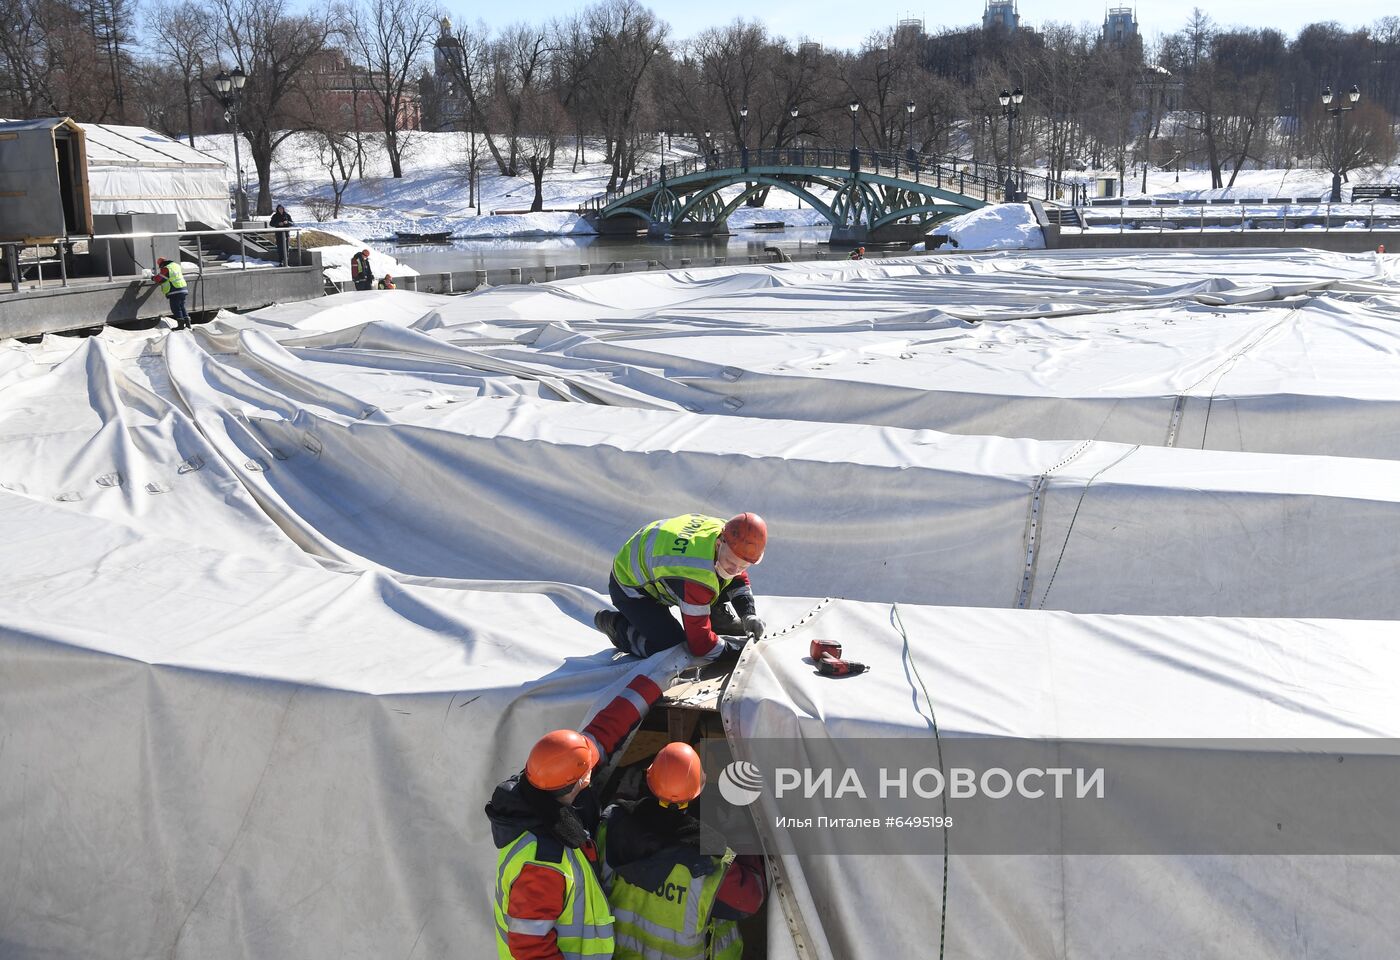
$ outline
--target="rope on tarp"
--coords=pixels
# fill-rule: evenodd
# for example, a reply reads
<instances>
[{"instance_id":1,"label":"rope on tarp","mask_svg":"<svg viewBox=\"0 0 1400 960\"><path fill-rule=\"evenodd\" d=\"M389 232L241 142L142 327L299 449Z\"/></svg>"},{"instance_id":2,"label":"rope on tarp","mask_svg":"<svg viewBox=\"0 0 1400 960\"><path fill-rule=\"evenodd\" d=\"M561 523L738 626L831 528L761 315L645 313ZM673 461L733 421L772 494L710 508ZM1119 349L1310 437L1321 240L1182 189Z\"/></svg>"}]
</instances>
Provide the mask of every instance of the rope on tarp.
<instances>
[{"instance_id":1,"label":"rope on tarp","mask_svg":"<svg viewBox=\"0 0 1400 960\"><path fill-rule=\"evenodd\" d=\"M903 641L902 656L923 694L924 700L928 707L927 719L934 736L939 774L945 774L940 735L932 700L913 657L906 628L903 623L897 603L891 605L891 622L900 633ZM949 840L947 792L943 790L941 799L944 822L943 831L943 867L940 918L939 960L943 960L945 952L949 877ZM916 711L918 705L916 692Z\"/></svg>"},{"instance_id":2,"label":"rope on tarp","mask_svg":"<svg viewBox=\"0 0 1400 960\"><path fill-rule=\"evenodd\" d=\"M1073 513L1066 528L1065 537L1038 606L1039 609L1044 609L1067 549L1077 519L1090 487L1108 470L1121 463L1138 450L1142 445L1133 445L1129 450L1096 472L1087 480L1082 488Z\"/></svg>"}]
</instances>

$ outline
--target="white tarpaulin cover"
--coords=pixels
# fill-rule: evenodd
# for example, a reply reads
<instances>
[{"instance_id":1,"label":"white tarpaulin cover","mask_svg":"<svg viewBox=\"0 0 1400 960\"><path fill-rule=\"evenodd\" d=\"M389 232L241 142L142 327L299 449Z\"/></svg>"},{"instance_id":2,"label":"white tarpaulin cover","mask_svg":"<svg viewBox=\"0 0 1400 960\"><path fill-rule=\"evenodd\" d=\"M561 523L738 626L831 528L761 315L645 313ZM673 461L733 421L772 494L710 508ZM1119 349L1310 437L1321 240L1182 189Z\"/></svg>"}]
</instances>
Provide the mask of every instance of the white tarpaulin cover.
<instances>
[{"instance_id":1,"label":"white tarpaulin cover","mask_svg":"<svg viewBox=\"0 0 1400 960\"><path fill-rule=\"evenodd\" d=\"M86 123L82 125L86 137L91 205L93 214L140 212L176 213L182 224L195 220L214 228L229 226L229 179L224 163L185 144L144 127Z\"/></svg>"},{"instance_id":2,"label":"white tarpaulin cover","mask_svg":"<svg viewBox=\"0 0 1400 960\"><path fill-rule=\"evenodd\" d=\"M0 818L0 956L444 957L488 954L493 851L481 805L544 730L577 723L628 671L591 627L613 551L641 522L686 510L762 512L774 536L754 583L771 624L792 625L827 595L822 628L861 639L875 674L818 686L787 659L798 630L752 653L725 709L735 735L921 735L885 618L898 602L943 728L953 734L1394 737L1397 656L1391 653L1400 530L1400 462L1384 425L1397 393L1385 317L1397 305L1390 261L1292 251L1227 255L1012 256L682 272L489 291L471 297L330 298L167 336L121 333L0 348ZM949 891L950 956L1204 956L1224 942L1243 956L1387 956L1400 873L1390 860L1066 859L955 864ZM789 912L823 957L935 956L924 921L936 866L786 860L786 898L769 923L781 935ZM1223 442L1215 427L1166 443L1187 366L1209 373L1232 359L1205 397L1252 398ZM1050 396L1099 403L1086 352L1112 407L1142 406L1109 435L1056 435L1065 424ZM1025 402L985 405L974 436L928 428L961 389L932 390L945 380ZM1298 336L1254 367L1248 391L1229 391L1230 379L1291 322ZM1022 363L989 362L988 336L1025 352ZM925 340L939 344L917 377L900 367Z\"/></svg>"}]
</instances>

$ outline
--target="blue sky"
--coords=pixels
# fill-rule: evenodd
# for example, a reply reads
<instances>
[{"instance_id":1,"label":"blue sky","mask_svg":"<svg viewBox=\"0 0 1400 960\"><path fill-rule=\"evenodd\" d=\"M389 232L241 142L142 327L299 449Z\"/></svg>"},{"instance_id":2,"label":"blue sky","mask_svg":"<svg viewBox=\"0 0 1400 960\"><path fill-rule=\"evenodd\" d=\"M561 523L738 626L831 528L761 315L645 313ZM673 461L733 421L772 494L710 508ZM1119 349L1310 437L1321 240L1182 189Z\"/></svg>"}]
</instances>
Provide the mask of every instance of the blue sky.
<instances>
[{"instance_id":1,"label":"blue sky","mask_svg":"<svg viewBox=\"0 0 1400 960\"><path fill-rule=\"evenodd\" d=\"M919 5L876 5L839 0L705 0L655 0L646 4L670 24L676 37L690 37L709 27L725 24L739 17L761 19L773 33L794 39L803 36L830 46L857 47L868 33L906 17L923 20L930 31L980 22L983 0L959 0ZM1220 25L1269 25L1291 36L1306 23L1328 18L1329 5L1299 0L1221 0L1199 4ZM496 27L521 19L536 21L571 13L584 5L578 0L541 0L519 5L508 4L458 7L450 0L444 2L455 21L474 22L479 18ZM1046 21L1102 23L1106 4L1100 0L1020 0L1021 21L1035 26ZM1143 36L1174 32L1184 24L1192 3L1136 4ZM1394 0L1359 0L1346 4L1343 27L1368 26L1382 17L1400 12Z\"/></svg>"}]
</instances>

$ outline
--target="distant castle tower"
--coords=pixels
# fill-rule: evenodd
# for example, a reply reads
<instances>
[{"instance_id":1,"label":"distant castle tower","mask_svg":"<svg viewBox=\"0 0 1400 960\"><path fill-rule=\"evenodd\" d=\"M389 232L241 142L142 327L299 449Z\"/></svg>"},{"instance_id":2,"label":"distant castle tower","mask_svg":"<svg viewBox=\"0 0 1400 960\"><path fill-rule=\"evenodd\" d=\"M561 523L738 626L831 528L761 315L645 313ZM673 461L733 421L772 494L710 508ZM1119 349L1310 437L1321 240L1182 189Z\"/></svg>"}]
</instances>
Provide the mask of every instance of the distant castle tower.
<instances>
[{"instance_id":1,"label":"distant castle tower","mask_svg":"<svg viewBox=\"0 0 1400 960\"><path fill-rule=\"evenodd\" d=\"M465 98L458 81L464 61L464 50L461 42L454 34L450 18L444 15L440 21L440 34L434 44L434 67L433 86L436 93L436 129L447 130L459 129L467 113Z\"/></svg>"},{"instance_id":2,"label":"distant castle tower","mask_svg":"<svg viewBox=\"0 0 1400 960\"><path fill-rule=\"evenodd\" d=\"M1019 15L1016 0L986 0L986 5L984 10L983 25L983 30L1003 29L1009 32L1015 32L1019 26Z\"/></svg>"},{"instance_id":3,"label":"distant castle tower","mask_svg":"<svg viewBox=\"0 0 1400 960\"><path fill-rule=\"evenodd\" d=\"M1117 45L1127 45L1133 42L1138 36L1138 25L1133 8L1125 7L1117 7L1107 10L1103 28L1103 39L1107 42Z\"/></svg>"}]
</instances>

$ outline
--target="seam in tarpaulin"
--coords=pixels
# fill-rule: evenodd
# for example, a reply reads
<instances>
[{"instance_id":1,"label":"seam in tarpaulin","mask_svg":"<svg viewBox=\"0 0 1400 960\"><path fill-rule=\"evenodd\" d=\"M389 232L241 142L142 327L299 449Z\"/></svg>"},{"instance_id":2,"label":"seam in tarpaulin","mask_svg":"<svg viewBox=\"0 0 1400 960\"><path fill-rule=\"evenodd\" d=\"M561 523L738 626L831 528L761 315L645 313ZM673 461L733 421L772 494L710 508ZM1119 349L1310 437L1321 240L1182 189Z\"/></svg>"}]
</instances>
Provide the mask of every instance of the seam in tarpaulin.
<instances>
[{"instance_id":1,"label":"seam in tarpaulin","mask_svg":"<svg viewBox=\"0 0 1400 960\"><path fill-rule=\"evenodd\" d=\"M1039 550L1040 515L1049 476L1075 460L1091 447L1094 441L1086 439L1062 459L1037 477L1032 488L1024 536L1025 554L1021 581L1015 608L1025 609L1033 590L1034 576Z\"/></svg>"},{"instance_id":2,"label":"seam in tarpaulin","mask_svg":"<svg viewBox=\"0 0 1400 960\"><path fill-rule=\"evenodd\" d=\"M769 846L762 819L754 815L758 835L765 849L765 860L772 880L770 901L777 899L799 959L814 958L819 954L811 944L813 938L803 919L798 905L793 899L781 868L782 858L766 854ZM737 660L720 699L720 711L722 724L732 755L737 759L746 759L733 717L734 703L746 684L761 641L746 644ZM790 625L768 635L772 637L782 636L796 631L809 623L831 604L833 598L825 597L803 616Z\"/></svg>"},{"instance_id":3,"label":"seam in tarpaulin","mask_svg":"<svg viewBox=\"0 0 1400 960\"><path fill-rule=\"evenodd\" d=\"M1193 390L1213 377L1214 381L1207 396L1204 422L1202 427L1200 448L1204 450L1214 400L1224 377L1243 356L1260 344L1273 332L1294 318L1313 297L1296 305L1277 321L1268 325L1218 365L1180 393L1174 405L1165 446L1174 447L1186 400Z\"/></svg>"}]
</instances>

